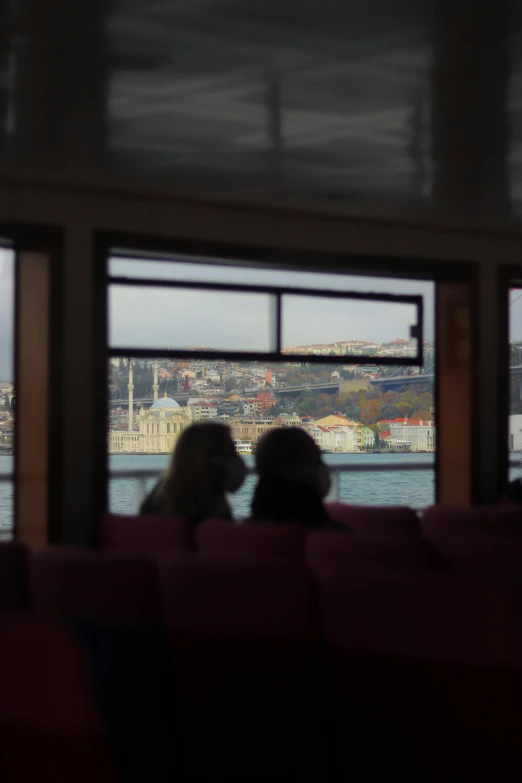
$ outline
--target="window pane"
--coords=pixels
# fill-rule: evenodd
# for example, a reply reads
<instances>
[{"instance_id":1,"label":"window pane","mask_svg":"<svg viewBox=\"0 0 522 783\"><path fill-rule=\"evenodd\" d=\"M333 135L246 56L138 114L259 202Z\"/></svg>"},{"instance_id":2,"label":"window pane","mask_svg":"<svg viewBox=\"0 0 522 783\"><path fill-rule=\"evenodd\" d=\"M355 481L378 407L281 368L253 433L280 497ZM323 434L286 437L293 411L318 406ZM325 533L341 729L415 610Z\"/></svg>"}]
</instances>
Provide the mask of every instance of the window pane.
<instances>
[{"instance_id":1,"label":"window pane","mask_svg":"<svg viewBox=\"0 0 522 783\"><path fill-rule=\"evenodd\" d=\"M186 349L260 351L268 351L272 348L271 339L271 296L240 293L112 285L109 290L109 343L111 347L127 348Z\"/></svg>"},{"instance_id":2,"label":"window pane","mask_svg":"<svg viewBox=\"0 0 522 783\"><path fill-rule=\"evenodd\" d=\"M14 314L14 254L12 250L0 247L0 538L11 537L14 523L14 496L12 480L14 469L14 365L13 356Z\"/></svg>"},{"instance_id":3,"label":"window pane","mask_svg":"<svg viewBox=\"0 0 522 783\"><path fill-rule=\"evenodd\" d=\"M227 424L248 466L253 469L255 448L262 435L278 427L303 427L324 452L324 459L334 471L342 465L351 468L375 466L371 472L346 472L339 475L337 498L345 502L408 505L417 508L434 502L434 459L435 435L432 376L404 375L405 369L398 367L381 368L350 365L343 356L337 365L218 361L209 357L195 359L131 360L114 357L109 364L109 398L110 510L116 513L136 513L143 498L169 464L171 453L183 428L193 422L211 420ZM256 477L251 475L240 490L229 498L233 512L238 519L249 515ZM408 472L407 466L411 462L426 465L425 472ZM404 470L390 472L384 469L389 466L404 465ZM430 342L427 353L434 348Z\"/></svg>"},{"instance_id":4,"label":"window pane","mask_svg":"<svg viewBox=\"0 0 522 783\"><path fill-rule=\"evenodd\" d=\"M402 358L410 358L417 355L417 340L410 337L411 326L417 324L417 309L414 305L399 303L386 303L370 300L357 300L304 296L284 296L282 304L282 349L289 354L294 353L337 356L356 356Z\"/></svg>"}]
</instances>

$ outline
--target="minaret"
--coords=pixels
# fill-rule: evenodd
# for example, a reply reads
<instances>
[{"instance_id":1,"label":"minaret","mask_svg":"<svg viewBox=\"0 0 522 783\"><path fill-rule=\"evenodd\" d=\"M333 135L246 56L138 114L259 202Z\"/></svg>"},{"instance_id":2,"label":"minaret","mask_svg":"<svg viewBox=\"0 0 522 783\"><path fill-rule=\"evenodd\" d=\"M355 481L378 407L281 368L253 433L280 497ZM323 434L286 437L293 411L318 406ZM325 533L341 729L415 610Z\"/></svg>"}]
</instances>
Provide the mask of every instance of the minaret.
<instances>
[{"instance_id":1,"label":"minaret","mask_svg":"<svg viewBox=\"0 0 522 783\"><path fill-rule=\"evenodd\" d=\"M154 375L153 396L153 400L155 403L158 399L159 386L158 381L158 363L155 361L153 365L154 371Z\"/></svg>"},{"instance_id":2,"label":"minaret","mask_svg":"<svg viewBox=\"0 0 522 783\"><path fill-rule=\"evenodd\" d=\"M129 359L129 381L128 385L129 397L129 416L128 427L129 431L133 431L133 390L134 392L133 375L132 361L133 360Z\"/></svg>"}]
</instances>

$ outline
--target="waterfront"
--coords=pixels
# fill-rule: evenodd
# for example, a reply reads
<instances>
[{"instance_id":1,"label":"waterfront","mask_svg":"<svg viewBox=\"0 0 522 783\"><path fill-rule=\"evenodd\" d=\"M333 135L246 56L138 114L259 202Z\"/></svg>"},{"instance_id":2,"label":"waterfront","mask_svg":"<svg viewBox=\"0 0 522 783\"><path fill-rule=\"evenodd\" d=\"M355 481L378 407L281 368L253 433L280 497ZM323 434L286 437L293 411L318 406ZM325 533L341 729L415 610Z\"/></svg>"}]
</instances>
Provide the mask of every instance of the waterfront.
<instances>
[{"instance_id":1,"label":"waterfront","mask_svg":"<svg viewBox=\"0 0 522 783\"><path fill-rule=\"evenodd\" d=\"M375 471L362 473L345 473L340 476L339 498L345 502L376 505L406 505L416 508L421 508L434 502L434 469L419 472L397 471L386 472L378 469L377 465L425 464L428 468L434 466L434 454L403 454L345 454L325 455L324 460L331 466L342 464L357 465L377 464ZM109 509L114 513L136 513L135 480L111 478L109 486ZM164 455L114 455L109 458L110 470L154 470L160 474L168 464L169 457ZM235 517L247 516L256 481L256 476L249 476L240 491L230 498ZM0 482L0 530L12 528L13 492L11 483ZM2 455L0 459L0 474L10 474L14 467L14 457ZM249 456L244 458L249 466L253 466L255 457ZM147 481L149 490L154 484L154 478Z\"/></svg>"},{"instance_id":2,"label":"waterfront","mask_svg":"<svg viewBox=\"0 0 522 783\"><path fill-rule=\"evenodd\" d=\"M328 465L334 466L339 464L362 465L376 463L376 471L361 473L345 473L340 475L339 499L345 502L378 505L407 505L416 508L421 508L434 502L435 485L433 469L417 472L379 470L378 465L425 464L427 468L434 467L434 454L417 453L384 454L353 454L328 454L323 456ZM157 470L159 475L168 465L169 457L161 455L142 456L134 455L112 455L110 459L110 471L125 470ZM118 479L114 478L110 480L109 495L109 509L115 513L135 513L135 487L132 479ZM234 495L230 497L234 515L239 518L248 515L252 496L257 478L250 475L241 489ZM254 466L254 456L244 458L250 468ZM147 481L147 490L154 486L154 478Z\"/></svg>"}]
</instances>

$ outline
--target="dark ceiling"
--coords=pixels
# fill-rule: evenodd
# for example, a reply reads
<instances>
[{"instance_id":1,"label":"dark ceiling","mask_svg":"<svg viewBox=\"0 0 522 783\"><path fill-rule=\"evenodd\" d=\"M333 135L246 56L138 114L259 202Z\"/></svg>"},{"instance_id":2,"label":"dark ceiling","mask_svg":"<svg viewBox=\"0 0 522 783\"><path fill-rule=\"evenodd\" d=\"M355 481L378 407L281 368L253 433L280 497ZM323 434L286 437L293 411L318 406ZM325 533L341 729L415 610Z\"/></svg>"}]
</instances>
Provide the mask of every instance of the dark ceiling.
<instances>
[{"instance_id":1,"label":"dark ceiling","mask_svg":"<svg viewBox=\"0 0 522 783\"><path fill-rule=\"evenodd\" d=\"M519 4L480 0L364 0L300 0L125 0L78 2L67 0L0 0L0 176L96 183L131 182L147 190L202 183L266 193L306 194L314 199L423 205L489 213L508 218L522 210L522 56L519 52L521 15Z\"/></svg>"}]
</instances>

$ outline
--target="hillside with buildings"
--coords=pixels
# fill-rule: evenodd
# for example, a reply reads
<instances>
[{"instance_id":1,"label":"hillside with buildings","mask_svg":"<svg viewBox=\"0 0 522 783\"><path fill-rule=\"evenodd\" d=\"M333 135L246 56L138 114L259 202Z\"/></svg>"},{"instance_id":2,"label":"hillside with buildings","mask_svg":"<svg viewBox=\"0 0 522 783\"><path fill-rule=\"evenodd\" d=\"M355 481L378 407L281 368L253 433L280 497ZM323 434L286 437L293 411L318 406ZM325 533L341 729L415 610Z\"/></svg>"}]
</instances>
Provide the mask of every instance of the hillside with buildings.
<instances>
[{"instance_id":1,"label":"hillside with buildings","mask_svg":"<svg viewBox=\"0 0 522 783\"><path fill-rule=\"evenodd\" d=\"M254 362L232 363L209 358L204 360L156 361L114 359L111 364L109 381L110 411L109 452L114 453L166 453L171 451L181 431L192 422L213 420L229 424L234 438L250 442L253 448L265 433L277 427L301 427L307 431L324 452L345 453L380 450L403 451L435 451L435 432L432 394L407 388L404 392L381 392L378 386L369 386L369 379L359 372L361 365L315 365L293 364L262 366ZM296 386L303 389L297 396L292 391ZM342 384L347 381L348 391Z\"/></svg>"}]
</instances>

